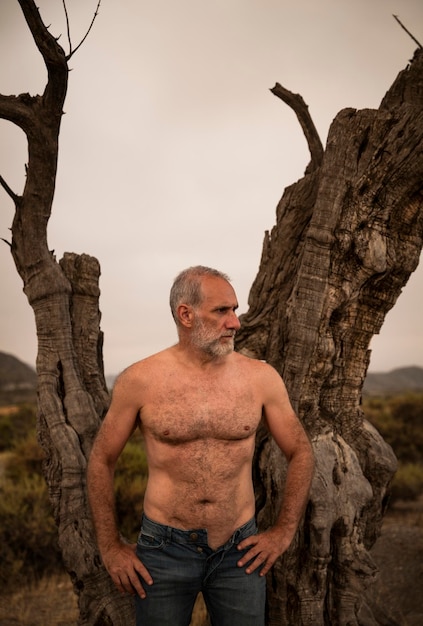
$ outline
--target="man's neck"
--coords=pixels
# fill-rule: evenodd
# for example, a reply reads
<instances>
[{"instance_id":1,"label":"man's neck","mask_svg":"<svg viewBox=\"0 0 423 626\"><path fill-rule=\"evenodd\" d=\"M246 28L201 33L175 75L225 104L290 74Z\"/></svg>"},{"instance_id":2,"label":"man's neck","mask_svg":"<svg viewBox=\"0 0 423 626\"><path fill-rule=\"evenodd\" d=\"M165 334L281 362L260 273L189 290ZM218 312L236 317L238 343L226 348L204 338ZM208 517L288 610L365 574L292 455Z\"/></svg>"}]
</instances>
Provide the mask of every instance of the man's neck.
<instances>
[{"instance_id":1,"label":"man's neck","mask_svg":"<svg viewBox=\"0 0 423 626\"><path fill-rule=\"evenodd\" d=\"M219 369L227 363L233 353L231 353L221 356L211 355L197 347L186 341L180 340L174 347L178 358L187 365L200 369L205 370Z\"/></svg>"}]
</instances>

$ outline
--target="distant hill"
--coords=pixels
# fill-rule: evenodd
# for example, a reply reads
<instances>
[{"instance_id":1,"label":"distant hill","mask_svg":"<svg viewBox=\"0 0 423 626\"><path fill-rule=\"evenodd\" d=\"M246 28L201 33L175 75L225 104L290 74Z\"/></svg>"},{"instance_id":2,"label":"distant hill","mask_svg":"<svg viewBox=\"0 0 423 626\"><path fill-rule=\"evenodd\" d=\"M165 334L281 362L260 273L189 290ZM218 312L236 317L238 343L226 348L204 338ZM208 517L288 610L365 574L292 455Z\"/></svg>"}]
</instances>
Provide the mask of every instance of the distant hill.
<instances>
[{"instance_id":1,"label":"distant hill","mask_svg":"<svg viewBox=\"0 0 423 626\"><path fill-rule=\"evenodd\" d=\"M363 388L363 395L376 395L383 396L392 395L405 392L423 392L423 368L415 366L398 368L386 373L368 373L365 380Z\"/></svg>"},{"instance_id":2,"label":"distant hill","mask_svg":"<svg viewBox=\"0 0 423 626\"><path fill-rule=\"evenodd\" d=\"M36 392L37 378L35 369L24 363L12 355L6 353L0 352L0 404L3 405L25 402L34 402L36 398Z\"/></svg>"},{"instance_id":3,"label":"distant hill","mask_svg":"<svg viewBox=\"0 0 423 626\"><path fill-rule=\"evenodd\" d=\"M398 368L389 372L377 373L368 373L363 386L363 395L370 396L386 396L409 392L423 392L423 367L411 366L409 367ZM116 376L108 375L106 379L109 389L112 389Z\"/></svg>"},{"instance_id":4,"label":"distant hill","mask_svg":"<svg viewBox=\"0 0 423 626\"><path fill-rule=\"evenodd\" d=\"M35 401L37 380L35 369L24 363L12 355L0 351L0 405ZM369 396L379 395L384 396L407 392L423 392L423 368L415 366L398 368L386 373L368 373L363 386L363 394ZM109 374L106 378L109 388L113 386L115 376Z\"/></svg>"}]
</instances>

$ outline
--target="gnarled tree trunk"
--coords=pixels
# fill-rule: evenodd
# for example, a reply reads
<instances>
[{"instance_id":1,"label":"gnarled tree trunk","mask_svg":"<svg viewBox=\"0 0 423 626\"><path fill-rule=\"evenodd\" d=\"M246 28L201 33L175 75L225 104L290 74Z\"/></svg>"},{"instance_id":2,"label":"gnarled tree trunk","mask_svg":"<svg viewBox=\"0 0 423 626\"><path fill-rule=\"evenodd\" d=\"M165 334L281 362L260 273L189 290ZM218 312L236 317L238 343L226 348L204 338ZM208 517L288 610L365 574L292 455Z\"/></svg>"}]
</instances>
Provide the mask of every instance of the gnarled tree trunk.
<instances>
[{"instance_id":1,"label":"gnarled tree trunk","mask_svg":"<svg viewBox=\"0 0 423 626\"><path fill-rule=\"evenodd\" d=\"M133 621L133 603L118 593L100 562L89 512L86 490L86 464L92 442L109 402L103 371L99 305L99 264L92 256L67 254L58 264L47 246L47 224L50 216L55 186L60 125L67 88L68 68L65 53L45 27L33 0L19 0L23 13L48 70L48 82L43 96L0 96L0 117L18 125L27 134L29 155L26 184L22 196L14 194L4 180L0 181L15 203L16 211L13 223L11 251L18 271L23 280L25 293L34 311L38 338L37 372L38 378L38 436L46 455L44 470L58 531L59 541L65 566L70 574L79 598L80 624L88 626L126 626Z\"/></svg>"},{"instance_id":2,"label":"gnarled tree trunk","mask_svg":"<svg viewBox=\"0 0 423 626\"><path fill-rule=\"evenodd\" d=\"M362 594L376 576L377 568L368 554L380 531L388 486L397 464L391 449L364 417L361 405L361 393L370 357L369 344L418 263L423 237L423 51L418 49L410 66L399 75L377 110L342 110L332 123L324 153L302 99L278 85L271 91L294 108L307 136L312 159L303 178L286 190L277 208L277 222L270 234L266 232L260 268L250 293L248 312L243 316L236 349L271 363L281 372L294 405L313 441L317 467L305 520L294 545L268 576L268 625L287 624L294 626L365 625L378 623ZM279 454L265 432L261 433L257 446L255 475L260 526L272 524L281 477Z\"/></svg>"}]
</instances>

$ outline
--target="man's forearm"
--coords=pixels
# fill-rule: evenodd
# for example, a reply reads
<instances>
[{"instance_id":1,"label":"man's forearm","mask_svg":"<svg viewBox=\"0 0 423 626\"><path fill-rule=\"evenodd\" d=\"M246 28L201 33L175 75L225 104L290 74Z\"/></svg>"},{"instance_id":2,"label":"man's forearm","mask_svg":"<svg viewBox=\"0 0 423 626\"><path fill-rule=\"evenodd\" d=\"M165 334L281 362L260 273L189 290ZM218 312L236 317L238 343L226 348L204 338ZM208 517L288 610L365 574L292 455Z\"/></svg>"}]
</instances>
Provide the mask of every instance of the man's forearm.
<instances>
[{"instance_id":1,"label":"man's forearm","mask_svg":"<svg viewBox=\"0 0 423 626\"><path fill-rule=\"evenodd\" d=\"M260 568L260 576L265 576L275 562L289 547L293 540L307 503L313 473L314 461L311 447L308 441L294 452L289 460L287 475L281 508L274 525L263 532L243 540L238 546L239 550L249 549L238 562L238 566L242 567L246 566L246 573L251 574L255 569Z\"/></svg>"},{"instance_id":2,"label":"man's forearm","mask_svg":"<svg viewBox=\"0 0 423 626\"><path fill-rule=\"evenodd\" d=\"M95 462L89 463L87 478L88 492L89 502L97 540L98 547L102 555L106 553L110 548L119 543L119 533L116 519L113 483L114 472L108 467Z\"/></svg>"},{"instance_id":3,"label":"man's forearm","mask_svg":"<svg viewBox=\"0 0 423 626\"><path fill-rule=\"evenodd\" d=\"M310 444L302 450L294 455L289 462L284 492L281 507L276 521L275 526L284 530L284 534L292 541L305 510L307 504L314 468L314 458L312 449Z\"/></svg>"}]
</instances>

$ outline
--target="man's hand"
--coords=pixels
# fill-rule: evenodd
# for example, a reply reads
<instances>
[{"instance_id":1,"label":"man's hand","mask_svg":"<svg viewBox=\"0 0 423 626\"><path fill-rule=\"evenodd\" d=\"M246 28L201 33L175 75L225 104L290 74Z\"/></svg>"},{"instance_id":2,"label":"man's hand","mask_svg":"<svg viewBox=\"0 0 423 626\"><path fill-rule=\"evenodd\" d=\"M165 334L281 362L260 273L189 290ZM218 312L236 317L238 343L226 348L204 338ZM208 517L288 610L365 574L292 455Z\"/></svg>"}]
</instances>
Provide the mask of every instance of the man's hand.
<instances>
[{"instance_id":1,"label":"man's hand","mask_svg":"<svg viewBox=\"0 0 423 626\"><path fill-rule=\"evenodd\" d=\"M287 550L292 540L287 538L284 531L276 528L271 528L263 532L249 537L240 542L238 546L239 551L250 547L251 549L238 561L237 565L242 568L246 563L250 563L246 569L247 574L251 573L261 566L260 576L265 576L277 559L280 556Z\"/></svg>"},{"instance_id":2,"label":"man's hand","mask_svg":"<svg viewBox=\"0 0 423 626\"><path fill-rule=\"evenodd\" d=\"M153 585L153 580L151 576L136 554L136 544L129 544L122 542L118 546L110 548L107 553L102 555L104 564L115 585L121 593L128 593L132 595L138 594L142 598L146 598L146 593L140 581L138 573L147 585Z\"/></svg>"}]
</instances>

